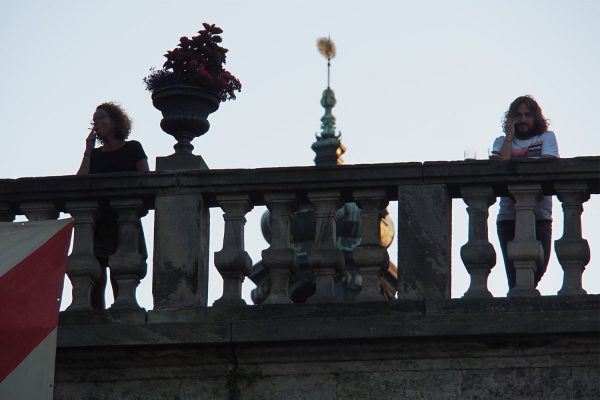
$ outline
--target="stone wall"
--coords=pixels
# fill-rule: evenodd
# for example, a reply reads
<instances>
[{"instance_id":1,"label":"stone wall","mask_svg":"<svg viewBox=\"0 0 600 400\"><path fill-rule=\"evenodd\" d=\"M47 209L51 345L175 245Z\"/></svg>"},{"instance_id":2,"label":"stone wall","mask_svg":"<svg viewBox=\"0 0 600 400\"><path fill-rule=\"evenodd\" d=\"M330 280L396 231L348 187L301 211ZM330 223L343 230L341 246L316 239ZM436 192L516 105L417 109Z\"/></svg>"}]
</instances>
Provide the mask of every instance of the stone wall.
<instances>
[{"instance_id":1,"label":"stone wall","mask_svg":"<svg viewBox=\"0 0 600 400\"><path fill-rule=\"evenodd\" d=\"M56 370L55 399L430 399L598 399L600 394L600 296L516 299L405 301L383 303L237 307L226 309L206 308L148 311L144 320L121 313L61 315Z\"/></svg>"}]
</instances>

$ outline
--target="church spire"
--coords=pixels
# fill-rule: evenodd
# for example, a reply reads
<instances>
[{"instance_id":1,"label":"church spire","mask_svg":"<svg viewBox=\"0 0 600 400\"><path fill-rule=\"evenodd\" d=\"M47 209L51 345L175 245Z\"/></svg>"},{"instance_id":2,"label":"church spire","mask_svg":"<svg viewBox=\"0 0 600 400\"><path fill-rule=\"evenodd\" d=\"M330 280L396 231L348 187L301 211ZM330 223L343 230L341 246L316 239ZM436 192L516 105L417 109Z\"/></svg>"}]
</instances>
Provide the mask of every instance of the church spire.
<instances>
[{"instance_id":1,"label":"church spire","mask_svg":"<svg viewBox=\"0 0 600 400\"><path fill-rule=\"evenodd\" d=\"M311 147L316 154L314 161L316 166L339 165L343 164L343 160L341 156L346 150L345 146L341 143L341 133L336 134L335 118L332 113L332 109L336 103L334 91L330 87L330 71L331 59L335 57L336 53L335 43L329 38L318 38L317 45L319 51L327 61L327 87L322 95L321 104L326 111L321 119L321 133L316 135L316 140Z\"/></svg>"}]
</instances>

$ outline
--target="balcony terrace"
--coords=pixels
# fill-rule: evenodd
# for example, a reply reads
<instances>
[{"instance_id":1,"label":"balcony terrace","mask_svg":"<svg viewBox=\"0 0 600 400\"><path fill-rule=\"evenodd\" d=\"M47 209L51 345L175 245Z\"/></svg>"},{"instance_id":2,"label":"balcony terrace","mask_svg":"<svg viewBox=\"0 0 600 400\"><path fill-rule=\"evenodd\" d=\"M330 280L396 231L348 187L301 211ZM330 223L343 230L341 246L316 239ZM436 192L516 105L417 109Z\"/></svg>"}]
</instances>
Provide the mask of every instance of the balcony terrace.
<instances>
[{"instance_id":1,"label":"balcony terrace","mask_svg":"<svg viewBox=\"0 0 600 400\"><path fill-rule=\"evenodd\" d=\"M600 191L600 157L581 157L572 159L438 162L225 170L184 171L9 179L0 180L0 221L13 221L18 214L33 220L56 219L59 211L71 214L76 220L74 242L67 273L73 287L72 304L60 314L55 395L56 399L85 398L173 398L225 398L393 398L497 398L511 394L516 398L593 398L599 394L600 295L587 295L581 279L584 268L598 268L588 260L600 244L587 242L581 233L583 204ZM517 288L505 298L493 298L488 289L487 277L500 253L490 245L487 231L488 209L499 197L510 195L517 201L516 250L510 256L523 267L517 270ZM538 245L535 239L533 210L538 196L556 195L554 219L564 219L564 232L556 232L556 255L564 271L563 286L555 296L541 296L532 284ZM272 242L261 254L272 280L269 298L261 305L245 305L240 287L252 264L244 245L244 217L253 207L266 205L271 212ZM120 243L110 262L119 290L113 306L104 311L92 311L89 295L101 269L93 253L93 228L101 206L111 206L119 216ZM343 272L344 262L336 246L335 213L340 204L354 201L362 209L362 241L352 254L362 276L362 288L355 302L339 302L335 296L334 281ZM289 226L295 209L308 206L314 210L316 218L315 243L307 258L315 277L316 292L303 304L293 304L288 297L288 280L295 266ZM387 266L386 252L379 242L381 213L391 200L397 203L398 278L396 299L386 302L378 286L379 272ZM469 217L468 239L460 254L472 282L461 299L451 299L452 199L464 199ZM154 310L143 310L136 301L136 288L147 273L146 261L139 251L138 219L154 209L153 286ZM209 241L223 241L213 260L223 282L223 295L212 306L208 306ZM210 237L210 208L223 210L224 238Z\"/></svg>"}]
</instances>

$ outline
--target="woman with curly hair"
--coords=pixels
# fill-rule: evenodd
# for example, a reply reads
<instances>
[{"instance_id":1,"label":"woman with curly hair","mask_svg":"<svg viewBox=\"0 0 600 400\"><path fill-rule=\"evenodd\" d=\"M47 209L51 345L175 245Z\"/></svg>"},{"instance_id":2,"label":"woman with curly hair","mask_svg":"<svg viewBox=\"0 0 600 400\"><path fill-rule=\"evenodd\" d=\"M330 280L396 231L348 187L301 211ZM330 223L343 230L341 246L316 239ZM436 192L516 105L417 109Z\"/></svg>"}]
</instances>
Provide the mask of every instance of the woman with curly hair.
<instances>
[{"instance_id":1,"label":"woman with curly hair","mask_svg":"<svg viewBox=\"0 0 600 400\"><path fill-rule=\"evenodd\" d=\"M91 131L86 139L86 147L81 165L77 173L78 175L100 173L105 173L139 171L144 172L149 171L147 157L140 143L136 141L126 141L130 133L131 127L131 119L120 106L112 102L99 104L93 116ZM96 139L100 142L101 147L95 148Z\"/></svg>"},{"instance_id":2,"label":"woman with curly hair","mask_svg":"<svg viewBox=\"0 0 600 400\"><path fill-rule=\"evenodd\" d=\"M132 172L136 171L145 172L149 171L147 157L140 143L133 140L127 141L131 128L131 119L119 105L112 102L99 104L93 115L91 131L86 139L86 147L83 158L77 175L104 173ZM112 208L107 204L101 204L99 218L95 221L94 244L94 253L101 266L101 281L95 282L91 296L92 307L97 310L103 310L105 306L105 300L104 296L107 278L107 268L109 268L109 256L116 252L118 244L119 233L117 216ZM140 245L139 252L146 258L146 251L141 222L139 226L140 238ZM114 297L118 296L118 283L111 277L111 281ZM102 145L98 148L94 147L96 140Z\"/></svg>"}]
</instances>

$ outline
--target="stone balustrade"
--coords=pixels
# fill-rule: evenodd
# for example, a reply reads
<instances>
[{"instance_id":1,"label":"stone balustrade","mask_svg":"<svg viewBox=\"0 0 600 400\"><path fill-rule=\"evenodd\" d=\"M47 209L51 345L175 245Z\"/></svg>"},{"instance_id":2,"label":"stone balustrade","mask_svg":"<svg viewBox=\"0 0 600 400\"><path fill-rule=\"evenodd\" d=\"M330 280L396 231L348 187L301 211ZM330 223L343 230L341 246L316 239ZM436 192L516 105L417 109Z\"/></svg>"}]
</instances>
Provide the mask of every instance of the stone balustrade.
<instances>
[{"instance_id":1,"label":"stone balustrade","mask_svg":"<svg viewBox=\"0 0 600 400\"><path fill-rule=\"evenodd\" d=\"M472 282L464 297L473 298L491 297L486 281L499 253L489 242L487 228L489 208L500 195L514 198L517 216L515 239L508 244L508 256L516 266L516 286L508 296L539 296L532 279L541 259L541 245L535 238L534 202L542 195L555 195L563 206L564 232L556 244L556 254L564 270L564 284L558 295L586 295L580 278L590 259L590 245L582 235L581 224L583 205L591 196L600 193L600 156L568 159L501 161L469 161L352 165L332 167L307 167L138 173L10 179L0 180L0 221L13 221L16 214L32 220L57 218L59 212L69 213L76 220L73 249L69 259L67 274L73 285L73 300L67 311L92 311L91 293L101 274L101 266L94 254L94 226L104 207L112 209L118 217L119 231L118 248L109 261L118 291L112 309L137 311L136 288L147 272L145 248L139 222L148 210L156 210L153 252L153 291L155 310L207 306L209 242L222 239L209 236L210 208L221 208L225 228L221 250L214 254L214 263L223 280L223 296L214 303L215 308L245 305L241 295L241 283L249 273L252 262L244 246L245 215L254 207L266 205L271 213L272 242L261 254L271 279L271 290L265 304L289 304L288 283L298 264L291 246L291 220L296 209L310 207L315 215L315 242L307 258L315 278L315 293L306 301L314 303L337 302L333 282L344 270L345 258L336 245L336 210L344 203L355 202L361 210L363 242L351 253L362 279L362 291L355 300L361 302L385 301L379 291L377 279L388 264L388 254L379 241L380 218L390 201L397 201L398 275L397 298L410 300L449 298L451 285L452 199L461 197L466 204L469 221L468 241L461 247L461 256ZM555 207L554 218L561 218L560 207Z\"/></svg>"}]
</instances>

